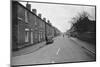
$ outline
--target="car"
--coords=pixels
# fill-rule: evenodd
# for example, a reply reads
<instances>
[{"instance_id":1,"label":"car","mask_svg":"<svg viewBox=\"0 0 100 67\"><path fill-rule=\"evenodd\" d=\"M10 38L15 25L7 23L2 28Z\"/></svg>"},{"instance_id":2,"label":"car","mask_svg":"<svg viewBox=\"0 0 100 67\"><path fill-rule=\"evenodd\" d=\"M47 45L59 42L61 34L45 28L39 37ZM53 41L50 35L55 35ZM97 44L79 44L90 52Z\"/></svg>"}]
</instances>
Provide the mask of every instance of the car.
<instances>
[{"instance_id":1,"label":"car","mask_svg":"<svg viewBox=\"0 0 100 67\"><path fill-rule=\"evenodd\" d=\"M50 39L46 41L46 44L51 44L55 41L52 39Z\"/></svg>"}]
</instances>

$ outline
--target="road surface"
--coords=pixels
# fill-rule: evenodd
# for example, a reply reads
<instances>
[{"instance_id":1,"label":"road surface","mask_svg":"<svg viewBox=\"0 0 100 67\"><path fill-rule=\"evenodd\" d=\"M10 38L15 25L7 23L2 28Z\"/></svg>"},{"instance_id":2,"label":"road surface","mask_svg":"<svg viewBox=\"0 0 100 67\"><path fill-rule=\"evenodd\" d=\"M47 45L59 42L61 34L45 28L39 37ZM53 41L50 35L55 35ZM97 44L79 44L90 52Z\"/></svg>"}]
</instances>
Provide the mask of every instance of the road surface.
<instances>
[{"instance_id":1,"label":"road surface","mask_svg":"<svg viewBox=\"0 0 100 67\"><path fill-rule=\"evenodd\" d=\"M72 39L67 37L68 36L64 36L64 38L61 34L61 36L59 36L54 39L54 43L48 45L34 52L27 54L19 56L12 57L12 65L20 65L39 64L50 63L54 63L69 62L73 62L78 61L76 62L83 61L95 61L96 58L95 57L96 55L94 54L96 53L88 49L83 48L84 46L82 48L81 42L80 44L73 42L73 41ZM83 41L82 44L85 44Z\"/></svg>"}]
</instances>

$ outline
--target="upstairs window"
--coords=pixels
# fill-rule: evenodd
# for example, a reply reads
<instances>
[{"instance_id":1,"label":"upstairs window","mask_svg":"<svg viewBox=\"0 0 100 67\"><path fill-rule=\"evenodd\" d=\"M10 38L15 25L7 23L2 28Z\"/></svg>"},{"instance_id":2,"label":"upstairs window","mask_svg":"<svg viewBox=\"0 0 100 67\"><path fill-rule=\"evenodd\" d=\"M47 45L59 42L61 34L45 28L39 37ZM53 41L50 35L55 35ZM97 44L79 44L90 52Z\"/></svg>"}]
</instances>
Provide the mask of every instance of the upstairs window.
<instances>
[{"instance_id":1,"label":"upstairs window","mask_svg":"<svg viewBox=\"0 0 100 67\"><path fill-rule=\"evenodd\" d=\"M28 18L27 11L25 11L25 22L28 23Z\"/></svg>"}]
</instances>

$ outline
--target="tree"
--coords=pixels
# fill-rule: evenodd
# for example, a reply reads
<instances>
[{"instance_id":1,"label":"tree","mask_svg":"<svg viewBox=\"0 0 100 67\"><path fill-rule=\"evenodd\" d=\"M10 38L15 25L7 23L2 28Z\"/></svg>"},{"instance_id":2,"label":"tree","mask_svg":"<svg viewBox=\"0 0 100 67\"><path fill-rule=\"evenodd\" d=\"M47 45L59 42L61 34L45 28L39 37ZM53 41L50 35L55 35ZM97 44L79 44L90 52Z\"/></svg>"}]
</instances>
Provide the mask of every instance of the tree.
<instances>
[{"instance_id":1,"label":"tree","mask_svg":"<svg viewBox=\"0 0 100 67\"><path fill-rule=\"evenodd\" d=\"M80 14L76 17L74 17L74 21L75 21L73 24L74 28L75 26L75 31L79 32L77 33L82 33L87 31L88 29L87 30L89 22L89 17L88 19L89 14L86 12L84 12Z\"/></svg>"}]
</instances>

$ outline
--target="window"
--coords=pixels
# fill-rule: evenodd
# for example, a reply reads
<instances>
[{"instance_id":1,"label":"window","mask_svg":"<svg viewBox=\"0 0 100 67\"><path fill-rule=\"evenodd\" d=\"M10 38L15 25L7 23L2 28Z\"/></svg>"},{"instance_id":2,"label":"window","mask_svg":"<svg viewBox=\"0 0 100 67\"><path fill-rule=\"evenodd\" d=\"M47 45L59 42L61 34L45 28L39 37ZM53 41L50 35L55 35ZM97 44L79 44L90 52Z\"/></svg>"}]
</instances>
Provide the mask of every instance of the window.
<instances>
[{"instance_id":1,"label":"window","mask_svg":"<svg viewBox=\"0 0 100 67\"><path fill-rule=\"evenodd\" d=\"M37 25L37 23L36 16L34 17L35 19L35 25Z\"/></svg>"},{"instance_id":2,"label":"window","mask_svg":"<svg viewBox=\"0 0 100 67\"><path fill-rule=\"evenodd\" d=\"M25 31L25 42L29 42L29 29L26 28Z\"/></svg>"},{"instance_id":3,"label":"window","mask_svg":"<svg viewBox=\"0 0 100 67\"><path fill-rule=\"evenodd\" d=\"M25 22L27 23L28 22L27 11L25 11Z\"/></svg>"},{"instance_id":4,"label":"window","mask_svg":"<svg viewBox=\"0 0 100 67\"><path fill-rule=\"evenodd\" d=\"M35 39L37 39L37 31L35 34Z\"/></svg>"}]
</instances>

